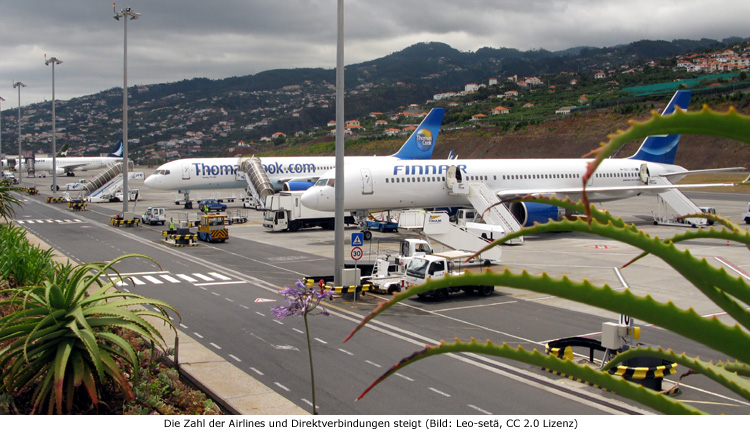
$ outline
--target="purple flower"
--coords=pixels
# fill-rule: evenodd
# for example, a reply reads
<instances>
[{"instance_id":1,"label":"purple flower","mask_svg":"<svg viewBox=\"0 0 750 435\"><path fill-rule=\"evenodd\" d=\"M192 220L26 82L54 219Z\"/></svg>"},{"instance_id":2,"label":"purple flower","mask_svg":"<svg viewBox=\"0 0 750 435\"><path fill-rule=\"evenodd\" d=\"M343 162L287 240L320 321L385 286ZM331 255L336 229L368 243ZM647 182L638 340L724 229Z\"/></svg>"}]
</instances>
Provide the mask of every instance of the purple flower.
<instances>
[{"instance_id":1,"label":"purple flower","mask_svg":"<svg viewBox=\"0 0 750 435\"><path fill-rule=\"evenodd\" d=\"M278 292L283 295L285 300L286 305L276 305L271 308L272 312L277 319L298 315L304 316L313 311L320 303L324 299L332 299L333 292L329 290L325 290L323 286L318 286L321 288L309 288L299 280L294 287L288 286ZM326 315L330 315L322 306L319 314Z\"/></svg>"}]
</instances>

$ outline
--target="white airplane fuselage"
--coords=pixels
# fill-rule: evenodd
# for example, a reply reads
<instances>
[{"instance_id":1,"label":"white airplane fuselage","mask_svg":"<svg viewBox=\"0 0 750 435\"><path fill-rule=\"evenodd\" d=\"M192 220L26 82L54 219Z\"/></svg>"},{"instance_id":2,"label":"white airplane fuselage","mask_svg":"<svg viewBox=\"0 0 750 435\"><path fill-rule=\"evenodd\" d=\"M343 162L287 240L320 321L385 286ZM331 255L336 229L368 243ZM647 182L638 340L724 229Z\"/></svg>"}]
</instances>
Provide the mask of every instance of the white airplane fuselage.
<instances>
[{"instance_id":1,"label":"white airplane fuselage","mask_svg":"<svg viewBox=\"0 0 750 435\"><path fill-rule=\"evenodd\" d=\"M499 200L522 195L569 196L573 201L581 198L582 178L587 169L588 159L482 159L478 160L434 160L414 162L398 162L394 164L376 166L370 165L345 167L345 185L344 208L348 210L371 210L466 206L470 204L466 196L453 194L446 181L446 173L449 167L454 166L461 172L460 179L463 183L484 182L497 196ZM590 200L597 202L615 200L638 195L646 190L648 179L641 176L642 164L646 166L651 177L686 170L680 166L629 159L608 159L603 162L587 185ZM319 210L330 211L335 210L333 182L334 174L330 172L321 177L316 185L303 194L302 201L305 206Z\"/></svg>"},{"instance_id":2,"label":"white airplane fuselage","mask_svg":"<svg viewBox=\"0 0 750 435\"><path fill-rule=\"evenodd\" d=\"M56 163L58 174L63 174L67 172L74 172L80 170L92 170L103 169L122 161L122 157L56 157ZM53 157L35 158L35 171L46 171L51 172L53 169Z\"/></svg>"}]
</instances>

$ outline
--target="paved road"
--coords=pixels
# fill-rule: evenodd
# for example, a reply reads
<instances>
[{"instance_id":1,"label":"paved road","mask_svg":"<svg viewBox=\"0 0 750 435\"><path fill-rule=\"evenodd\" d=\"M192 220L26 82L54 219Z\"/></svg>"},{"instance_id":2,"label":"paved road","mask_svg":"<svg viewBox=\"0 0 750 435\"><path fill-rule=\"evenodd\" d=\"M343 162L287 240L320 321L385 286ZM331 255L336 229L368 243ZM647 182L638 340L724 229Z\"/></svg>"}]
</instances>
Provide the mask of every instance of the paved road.
<instances>
[{"instance_id":1,"label":"paved road","mask_svg":"<svg viewBox=\"0 0 750 435\"><path fill-rule=\"evenodd\" d=\"M363 401L352 401L387 367L425 344L455 337L505 342L543 350L543 342L562 337L598 334L602 322L616 319L617 314L594 310L554 298L503 288L487 299L459 294L442 304L414 299L379 317L375 323L346 344L340 343L354 325L382 299L372 295L355 302L338 299L331 304L332 317L315 316L311 319L319 411L324 414L558 414L639 413L643 410L619 397L544 373L536 368L501 360L464 355L434 357L408 367L375 389ZM124 288L174 304L181 316L180 328L220 355L300 406L309 408L310 386L302 320L298 318L274 320L269 306L282 301L275 292L303 276L331 268L332 232L268 233L257 224L258 216L252 212L250 224L232 226L228 243L179 249L166 246L160 240L161 227L112 228L107 220L121 205L89 205L89 211L74 213L61 204L45 204L42 196L29 198L15 221L79 263L107 259L133 252L148 254L161 266L139 259L126 261L116 268L135 279ZM573 278L590 277L594 282L622 286L613 269L637 254L634 249L587 236L560 234L530 239L524 246L505 248L503 265L513 269L546 270L553 274L565 274ZM675 295L676 278L660 260L646 259L623 273L632 291L653 293L695 308L701 314L715 313L716 308L686 287ZM748 413L748 404L700 379L689 378L683 385L683 398L710 403L703 408L715 413ZM715 262L718 257L734 265L740 273L750 269L746 248L698 241L690 247ZM645 328L644 337L646 341L714 359L722 357L698 345L655 328ZM744 208L744 197L710 197L714 205L730 214ZM632 212L633 202L624 201L608 208L646 226L648 220ZM145 199L137 208L168 203L164 196L141 191ZM397 236L377 236L369 249L387 248ZM649 227L662 236L678 230L674 227Z\"/></svg>"}]
</instances>

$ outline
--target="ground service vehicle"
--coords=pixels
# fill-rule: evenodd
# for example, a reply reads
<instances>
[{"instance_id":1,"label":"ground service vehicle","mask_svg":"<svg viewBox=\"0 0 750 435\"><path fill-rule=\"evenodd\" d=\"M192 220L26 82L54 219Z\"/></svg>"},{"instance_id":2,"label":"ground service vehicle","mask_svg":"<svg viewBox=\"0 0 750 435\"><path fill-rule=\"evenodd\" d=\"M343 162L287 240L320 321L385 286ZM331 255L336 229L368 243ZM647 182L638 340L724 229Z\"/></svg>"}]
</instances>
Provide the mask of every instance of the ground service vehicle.
<instances>
[{"instance_id":1,"label":"ground service vehicle","mask_svg":"<svg viewBox=\"0 0 750 435\"><path fill-rule=\"evenodd\" d=\"M200 200L199 203L199 211L205 211L207 205L209 211L217 211L221 212L226 211L227 205L214 200Z\"/></svg>"},{"instance_id":2,"label":"ground service vehicle","mask_svg":"<svg viewBox=\"0 0 750 435\"><path fill-rule=\"evenodd\" d=\"M301 203L300 199L302 192L298 191L285 191L266 197L266 207L264 214L263 226L274 231L297 231L304 228L321 227L324 229L333 229L335 224L335 212L323 212L305 207ZM345 216L345 224L352 225L355 219L351 216Z\"/></svg>"},{"instance_id":3,"label":"ground service vehicle","mask_svg":"<svg viewBox=\"0 0 750 435\"><path fill-rule=\"evenodd\" d=\"M406 280L408 286L412 286L422 284L428 279L438 279L448 276L459 276L465 272L457 270L456 262L460 259L468 257L467 253L462 251L449 251L446 252L413 258L410 262L406 270ZM418 294L418 298L432 297L437 301L441 301L446 299L450 293L461 291L471 294L477 291L483 296L490 296L494 291L494 286L470 285L472 286L450 287L441 288Z\"/></svg>"},{"instance_id":4,"label":"ground service vehicle","mask_svg":"<svg viewBox=\"0 0 750 435\"><path fill-rule=\"evenodd\" d=\"M406 285L405 270L412 258L424 256L433 253L433 249L429 241L420 239L405 239L401 241L399 256L398 254L395 258L395 262L391 263L388 257L378 259L373 270L372 276L363 278L363 283L369 283L375 292L382 293L393 293L402 290Z\"/></svg>"},{"instance_id":5,"label":"ground service vehicle","mask_svg":"<svg viewBox=\"0 0 750 435\"><path fill-rule=\"evenodd\" d=\"M166 221L166 213L164 208L156 207L148 207L146 211L142 216L141 221L146 224L153 225L158 224L165 225Z\"/></svg>"},{"instance_id":6,"label":"ground service vehicle","mask_svg":"<svg viewBox=\"0 0 750 435\"><path fill-rule=\"evenodd\" d=\"M200 240L210 242L225 242L228 238L228 230L226 227L226 223L227 215L219 213L211 213L209 214L202 214L199 221L197 235Z\"/></svg>"}]
</instances>

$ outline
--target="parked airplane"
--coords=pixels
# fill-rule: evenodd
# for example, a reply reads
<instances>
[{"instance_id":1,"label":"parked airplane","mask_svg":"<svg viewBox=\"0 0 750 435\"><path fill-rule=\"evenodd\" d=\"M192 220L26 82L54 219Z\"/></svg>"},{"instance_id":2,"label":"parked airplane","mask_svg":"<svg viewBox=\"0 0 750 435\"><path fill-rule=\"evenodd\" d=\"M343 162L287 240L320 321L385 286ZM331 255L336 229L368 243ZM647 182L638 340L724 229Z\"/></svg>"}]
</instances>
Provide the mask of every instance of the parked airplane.
<instances>
[{"instance_id":1,"label":"parked airplane","mask_svg":"<svg viewBox=\"0 0 750 435\"><path fill-rule=\"evenodd\" d=\"M0 160L0 167L5 168L10 168L12 165L17 172L18 166L15 158L6 159L8 158ZM68 150L68 144L65 144L56 155L58 158L67 156ZM27 163L24 160L22 167L25 171L27 168Z\"/></svg>"},{"instance_id":2,"label":"parked airplane","mask_svg":"<svg viewBox=\"0 0 750 435\"><path fill-rule=\"evenodd\" d=\"M466 160L455 159L412 162L395 161L388 165L374 165L365 160L346 164L345 170L345 188L344 208L348 211L388 210L418 208L471 206L468 184L476 184L476 189L486 186L490 197L485 200L487 207L501 200L526 195L568 197L574 200L579 199L583 190L582 179L590 159L494 159ZM637 152L631 158L605 159L585 189L592 202L610 201L639 195L646 191L664 192L677 188L671 184L692 172L673 164L680 135L647 137ZM335 171L330 171L320 177L316 184L302 195L302 203L307 207L324 211L335 211L334 189ZM512 203L509 209L520 225L528 225L562 217L557 207L535 203ZM676 107L687 108L690 97L690 91L678 91L673 97L663 114L672 113ZM705 185L679 185L680 189Z\"/></svg>"},{"instance_id":3,"label":"parked airplane","mask_svg":"<svg viewBox=\"0 0 750 435\"><path fill-rule=\"evenodd\" d=\"M57 175L63 175L74 176L76 170L90 170L103 169L121 161L123 154L123 145L121 140L112 152L106 156L93 157L58 157L56 159L56 163ZM53 157L44 157L42 158L35 158L34 168L36 172L43 171L52 172L53 168ZM67 145L64 145L65 150L60 151L67 154Z\"/></svg>"},{"instance_id":4,"label":"parked airplane","mask_svg":"<svg viewBox=\"0 0 750 435\"><path fill-rule=\"evenodd\" d=\"M245 173L238 169L242 158L192 158L172 161L162 165L143 182L147 187L160 190L175 190L181 192L202 189L229 189L246 187ZM260 157L260 161L275 191L280 191L285 183L293 190L305 189L311 186L320 175L335 167L335 156L317 157L301 156L299 157ZM390 156L376 157L346 157L347 164L353 159L363 159L375 162L387 162L400 159L431 159L445 110L441 108L434 108L425 118L396 153Z\"/></svg>"}]
</instances>

